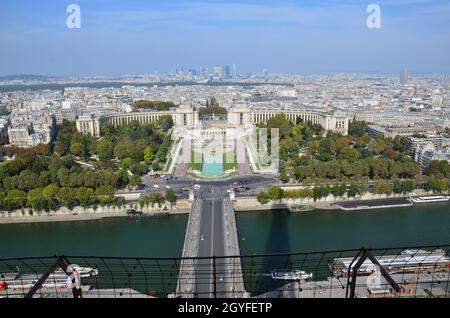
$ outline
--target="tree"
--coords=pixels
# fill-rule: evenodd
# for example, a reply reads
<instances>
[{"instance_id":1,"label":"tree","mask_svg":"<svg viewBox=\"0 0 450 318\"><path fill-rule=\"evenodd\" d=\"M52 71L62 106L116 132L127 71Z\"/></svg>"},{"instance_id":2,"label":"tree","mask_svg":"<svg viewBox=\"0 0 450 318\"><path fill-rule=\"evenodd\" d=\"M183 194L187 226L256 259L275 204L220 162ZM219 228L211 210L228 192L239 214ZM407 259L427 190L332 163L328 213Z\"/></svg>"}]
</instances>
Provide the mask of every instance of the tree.
<instances>
[{"instance_id":1,"label":"tree","mask_svg":"<svg viewBox=\"0 0 450 318\"><path fill-rule=\"evenodd\" d=\"M341 165L342 172L345 176L349 177L354 175L355 174L355 170L353 165L346 161L342 162Z\"/></svg>"},{"instance_id":2,"label":"tree","mask_svg":"<svg viewBox=\"0 0 450 318\"><path fill-rule=\"evenodd\" d=\"M372 190L373 193L376 194L390 194L394 191L393 190L391 186L387 181L383 180L381 180L376 184Z\"/></svg>"},{"instance_id":3,"label":"tree","mask_svg":"<svg viewBox=\"0 0 450 318\"><path fill-rule=\"evenodd\" d=\"M342 183L343 184L336 184L332 187L331 192L331 193L337 197L343 196L346 192L347 188L346 184Z\"/></svg>"},{"instance_id":4,"label":"tree","mask_svg":"<svg viewBox=\"0 0 450 318\"><path fill-rule=\"evenodd\" d=\"M401 185L402 193L404 194L409 193L413 191L415 187L415 184L413 180L404 180Z\"/></svg>"},{"instance_id":5,"label":"tree","mask_svg":"<svg viewBox=\"0 0 450 318\"><path fill-rule=\"evenodd\" d=\"M176 195L174 190L172 189L166 189L165 196L166 200L169 202L170 202L172 208L173 203L177 202L176 201Z\"/></svg>"},{"instance_id":6,"label":"tree","mask_svg":"<svg viewBox=\"0 0 450 318\"><path fill-rule=\"evenodd\" d=\"M323 197L327 197L331 192L331 190L329 186L328 185L326 186L315 187L313 190L314 194L314 200L315 200L319 199Z\"/></svg>"},{"instance_id":7,"label":"tree","mask_svg":"<svg viewBox=\"0 0 450 318\"><path fill-rule=\"evenodd\" d=\"M289 182L289 178L285 172L284 171L280 173L280 179L283 183L287 183Z\"/></svg>"},{"instance_id":8,"label":"tree","mask_svg":"<svg viewBox=\"0 0 450 318\"><path fill-rule=\"evenodd\" d=\"M133 174L135 175L132 175L128 184L130 187L134 187L138 186L141 182L141 177L139 175Z\"/></svg>"},{"instance_id":9,"label":"tree","mask_svg":"<svg viewBox=\"0 0 450 318\"><path fill-rule=\"evenodd\" d=\"M271 135L272 129L279 129L279 135L280 139L283 139L289 136L290 132L291 123L287 120L285 116L281 114L282 115L278 115L271 118L267 121L267 125L268 137L270 133Z\"/></svg>"},{"instance_id":10,"label":"tree","mask_svg":"<svg viewBox=\"0 0 450 318\"><path fill-rule=\"evenodd\" d=\"M31 206L33 210L37 211L41 211L42 210L47 209L47 200L44 198L43 193L43 189L41 188L37 188L30 191L27 196L27 205Z\"/></svg>"},{"instance_id":11,"label":"tree","mask_svg":"<svg viewBox=\"0 0 450 318\"><path fill-rule=\"evenodd\" d=\"M393 192L397 194L404 192L402 190L402 183L399 179L395 179L393 183Z\"/></svg>"},{"instance_id":12,"label":"tree","mask_svg":"<svg viewBox=\"0 0 450 318\"><path fill-rule=\"evenodd\" d=\"M449 178L450 176L450 166L447 160L433 160L427 169L427 174L430 176L443 176Z\"/></svg>"},{"instance_id":13,"label":"tree","mask_svg":"<svg viewBox=\"0 0 450 318\"><path fill-rule=\"evenodd\" d=\"M338 157L340 159L347 160L350 162L354 162L358 160L359 158L359 153L354 149L350 147L344 147L340 152L340 153Z\"/></svg>"},{"instance_id":14,"label":"tree","mask_svg":"<svg viewBox=\"0 0 450 318\"><path fill-rule=\"evenodd\" d=\"M133 163L133 159L129 157L122 159L121 164L120 162L120 167L124 170L128 170L131 166Z\"/></svg>"},{"instance_id":15,"label":"tree","mask_svg":"<svg viewBox=\"0 0 450 318\"><path fill-rule=\"evenodd\" d=\"M14 189L7 191L7 195L4 200L12 204L13 208L17 208L26 206L27 197L27 193L23 191L17 189Z\"/></svg>"},{"instance_id":16,"label":"tree","mask_svg":"<svg viewBox=\"0 0 450 318\"><path fill-rule=\"evenodd\" d=\"M82 207L86 207L92 205L96 203L96 198L94 190L92 188L80 187L78 188L77 188L75 192L76 198L79 203Z\"/></svg>"},{"instance_id":17,"label":"tree","mask_svg":"<svg viewBox=\"0 0 450 318\"><path fill-rule=\"evenodd\" d=\"M77 157L84 156L85 153L85 149L83 144L78 142L71 144L70 149L71 154L75 155L73 156L79 156Z\"/></svg>"},{"instance_id":18,"label":"tree","mask_svg":"<svg viewBox=\"0 0 450 318\"><path fill-rule=\"evenodd\" d=\"M449 188L449 183L446 178L438 177L429 177L424 187L427 192L432 191L434 192L432 193L442 193L448 190Z\"/></svg>"},{"instance_id":19,"label":"tree","mask_svg":"<svg viewBox=\"0 0 450 318\"><path fill-rule=\"evenodd\" d=\"M373 140L369 143L368 148L373 154L377 155L381 154L384 151L387 146L386 142L382 139L380 138L375 139L377 140Z\"/></svg>"},{"instance_id":20,"label":"tree","mask_svg":"<svg viewBox=\"0 0 450 318\"><path fill-rule=\"evenodd\" d=\"M103 161L112 159L114 155L114 146L112 142L104 138L105 139L100 140L96 145L96 152L100 160L104 160Z\"/></svg>"},{"instance_id":21,"label":"tree","mask_svg":"<svg viewBox=\"0 0 450 318\"><path fill-rule=\"evenodd\" d=\"M144 159L146 162L150 162L153 158L154 155L153 152L152 148L149 146L147 146L144 150Z\"/></svg>"},{"instance_id":22,"label":"tree","mask_svg":"<svg viewBox=\"0 0 450 318\"><path fill-rule=\"evenodd\" d=\"M389 159L381 158L383 159L377 159L373 160L371 167L371 173L373 178L389 178L391 175L389 171Z\"/></svg>"},{"instance_id":23,"label":"tree","mask_svg":"<svg viewBox=\"0 0 450 318\"><path fill-rule=\"evenodd\" d=\"M162 115L158 121L158 122L160 126L163 131L167 131L171 128L174 126L172 125L174 125L172 116L168 115L164 115L163 117Z\"/></svg>"},{"instance_id":24,"label":"tree","mask_svg":"<svg viewBox=\"0 0 450 318\"><path fill-rule=\"evenodd\" d=\"M401 171L400 173L402 177L409 178L415 178L419 175L421 170L420 165L414 162L410 161L402 164L401 165Z\"/></svg>"},{"instance_id":25,"label":"tree","mask_svg":"<svg viewBox=\"0 0 450 318\"><path fill-rule=\"evenodd\" d=\"M149 109L159 111L165 111L177 106L172 102L168 101L150 100L136 100L134 104L136 108Z\"/></svg>"},{"instance_id":26,"label":"tree","mask_svg":"<svg viewBox=\"0 0 450 318\"><path fill-rule=\"evenodd\" d=\"M294 173L297 179L301 181L308 177L310 178L314 176L314 167L311 165L307 165L309 166L301 166L296 168Z\"/></svg>"},{"instance_id":27,"label":"tree","mask_svg":"<svg viewBox=\"0 0 450 318\"><path fill-rule=\"evenodd\" d=\"M348 131L349 135L353 136L357 136L360 137L364 135L367 127L367 123L363 121L358 121L354 120L349 123Z\"/></svg>"},{"instance_id":28,"label":"tree","mask_svg":"<svg viewBox=\"0 0 450 318\"><path fill-rule=\"evenodd\" d=\"M269 201L269 197L267 193L265 192L261 192L257 194L257 201L261 204L267 204Z\"/></svg>"},{"instance_id":29,"label":"tree","mask_svg":"<svg viewBox=\"0 0 450 318\"><path fill-rule=\"evenodd\" d=\"M275 186L271 186L267 191L268 198L271 200L278 200L282 199L284 195L284 191L280 188Z\"/></svg>"},{"instance_id":30,"label":"tree","mask_svg":"<svg viewBox=\"0 0 450 318\"><path fill-rule=\"evenodd\" d=\"M155 204L158 204L160 208L161 206L165 200L163 196L160 193L156 192L155 193L151 193L149 197L149 201L151 204L153 208Z\"/></svg>"},{"instance_id":31,"label":"tree","mask_svg":"<svg viewBox=\"0 0 450 318\"><path fill-rule=\"evenodd\" d=\"M66 206L70 209L71 208L75 205L75 200L76 194L74 193L74 189L68 188L69 187L64 187L62 188L61 188L58 194L58 200L60 201Z\"/></svg>"},{"instance_id":32,"label":"tree","mask_svg":"<svg viewBox=\"0 0 450 318\"><path fill-rule=\"evenodd\" d=\"M357 184L353 182L354 183L351 183L347 191L347 195L350 197L354 197L358 194L360 193L358 188Z\"/></svg>"},{"instance_id":33,"label":"tree","mask_svg":"<svg viewBox=\"0 0 450 318\"><path fill-rule=\"evenodd\" d=\"M116 192L114 187L110 185L104 185L99 187L98 187L95 192L96 192L96 195L101 196L113 196L115 192Z\"/></svg>"},{"instance_id":34,"label":"tree","mask_svg":"<svg viewBox=\"0 0 450 318\"><path fill-rule=\"evenodd\" d=\"M52 184L49 184L43 189L42 194L44 198L49 199L56 199L56 198L58 195L59 191L59 187L56 186Z\"/></svg>"}]
</instances>

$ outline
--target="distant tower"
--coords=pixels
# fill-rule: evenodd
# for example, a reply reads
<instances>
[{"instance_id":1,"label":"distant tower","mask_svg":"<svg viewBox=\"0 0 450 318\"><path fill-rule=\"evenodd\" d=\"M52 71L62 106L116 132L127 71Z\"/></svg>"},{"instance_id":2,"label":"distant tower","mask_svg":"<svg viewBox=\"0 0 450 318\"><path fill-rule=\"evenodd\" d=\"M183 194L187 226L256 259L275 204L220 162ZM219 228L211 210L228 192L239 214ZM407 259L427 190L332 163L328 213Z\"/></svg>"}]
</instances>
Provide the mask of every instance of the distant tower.
<instances>
[{"instance_id":1,"label":"distant tower","mask_svg":"<svg viewBox=\"0 0 450 318\"><path fill-rule=\"evenodd\" d=\"M215 65L214 68L214 78L221 79L222 79L223 75L223 73L222 66L218 65Z\"/></svg>"},{"instance_id":2,"label":"distant tower","mask_svg":"<svg viewBox=\"0 0 450 318\"><path fill-rule=\"evenodd\" d=\"M228 65L227 64L224 68L224 74L225 72L224 77L225 79L229 79L232 78L231 67Z\"/></svg>"},{"instance_id":3,"label":"distant tower","mask_svg":"<svg viewBox=\"0 0 450 318\"><path fill-rule=\"evenodd\" d=\"M238 75L237 73L237 69L235 64L233 64L232 69L232 78L235 79L236 79Z\"/></svg>"},{"instance_id":4,"label":"distant tower","mask_svg":"<svg viewBox=\"0 0 450 318\"><path fill-rule=\"evenodd\" d=\"M409 69L405 68L401 71L400 77L400 81L402 85L406 85L408 82L408 70Z\"/></svg>"}]
</instances>

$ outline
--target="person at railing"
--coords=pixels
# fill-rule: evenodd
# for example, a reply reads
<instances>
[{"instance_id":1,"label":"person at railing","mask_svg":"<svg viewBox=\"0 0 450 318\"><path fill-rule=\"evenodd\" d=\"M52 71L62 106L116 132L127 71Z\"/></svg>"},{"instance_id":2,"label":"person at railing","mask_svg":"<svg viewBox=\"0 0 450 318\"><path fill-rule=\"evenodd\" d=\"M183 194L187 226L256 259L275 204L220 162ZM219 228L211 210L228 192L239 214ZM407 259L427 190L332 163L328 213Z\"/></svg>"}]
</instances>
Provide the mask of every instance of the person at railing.
<instances>
[{"instance_id":1,"label":"person at railing","mask_svg":"<svg viewBox=\"0 0 450 318\"><path fill-rule=\"evenodd\" d=\"M70 275L72 282L72 289L73 297L76 298L82 298L81 281L81 276L74 266L70 265L67 268L67 272L71 274Z\"/></svg>"}]
</instances>

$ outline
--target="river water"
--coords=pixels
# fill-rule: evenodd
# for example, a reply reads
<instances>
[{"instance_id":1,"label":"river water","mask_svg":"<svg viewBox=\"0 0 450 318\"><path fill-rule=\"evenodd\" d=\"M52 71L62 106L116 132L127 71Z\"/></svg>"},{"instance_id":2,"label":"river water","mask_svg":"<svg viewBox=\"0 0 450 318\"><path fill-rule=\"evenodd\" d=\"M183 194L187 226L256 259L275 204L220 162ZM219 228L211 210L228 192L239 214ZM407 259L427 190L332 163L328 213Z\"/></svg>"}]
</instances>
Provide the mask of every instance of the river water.
<instances>
[{"instance_id":1,"label":"river water","mask_svg":"<svg viewBox=\"0 0 450 318\"><path fill-rule=\"evenodd\" d=\"M248 255L257 254L289 252L304 252L358 248L365 247L377 248L399 247L423 245L435 245L450 244L450 203L431 203L402 208L368 210L351 212L335 210L290 213L286 211L248 212L238 213L237 221L241 252Z\"/></svg>"},{"instance_id":2,"label":"river water","mask_svg":"<svg viewBox=\"0 0 450 318\"><path fill-rule=\"evenodd\" d=\"M151 257L181 257L188 215L171 215L167 218L132 220L125 218L107 218L98 220L18 224L0 224L1 241L0 246L0 257L18 257L63 255L92 256L128 256Z\"/></svg>"},{"instance_id":3,"label":"river water","mask_svg":"<svg viewBox=\"0 0 450 318\"><path fill-rule=\"evenodd\" d=\"M242 212L236 214L241 254L246 255L285 252L302 252L369 247L401 247L406 246L450 244L450 203L435 203L402 208L359 211L348 212L344 211L318 211L291 213L286 211ZM188 215L173 215L163 219L130 220L126 218L115 218L87 221L37 223L23 224L0 224L1 239L0 244L0 257L19 257L63 254L70 255L119 256L160 257L181 257Z\"/></svg>"}]
</instances>

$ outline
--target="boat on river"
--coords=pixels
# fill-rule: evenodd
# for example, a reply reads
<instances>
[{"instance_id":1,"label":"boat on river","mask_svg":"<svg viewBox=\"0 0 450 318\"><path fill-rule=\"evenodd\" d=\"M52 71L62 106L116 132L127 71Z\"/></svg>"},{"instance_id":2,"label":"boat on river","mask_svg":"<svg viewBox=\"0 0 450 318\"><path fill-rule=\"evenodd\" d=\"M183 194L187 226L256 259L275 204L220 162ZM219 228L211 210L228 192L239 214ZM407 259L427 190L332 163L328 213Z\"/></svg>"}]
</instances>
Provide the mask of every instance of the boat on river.
<instances>
[{"instance_id":1,"label":"boat on river","mask_svg":"<svg viewBox=\"0 0 450 318\"><path fill-rule=\"evenodd\" d=\"M275 269L270 272L271 276L272 279L277 280L297 281L302 280L311 279L313 275L312 273L308 273L304 271L300 270Z\"/></svg>"},{"instance_id":2,"label":"boat on river","mask_svg":"<svg viewBox=\"0 0 450 318\"><path fill-rule=\"evenodd\" d=\"M420 197L415 197L411 198L411 201L414 203L420 203L437 202L445 202L450 200L450 197L448 196L418 196Z\"/></svg>"}]
</instances>

